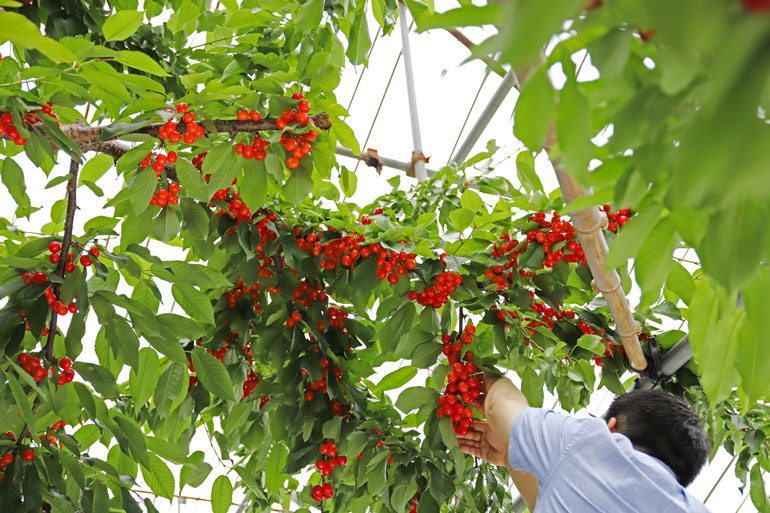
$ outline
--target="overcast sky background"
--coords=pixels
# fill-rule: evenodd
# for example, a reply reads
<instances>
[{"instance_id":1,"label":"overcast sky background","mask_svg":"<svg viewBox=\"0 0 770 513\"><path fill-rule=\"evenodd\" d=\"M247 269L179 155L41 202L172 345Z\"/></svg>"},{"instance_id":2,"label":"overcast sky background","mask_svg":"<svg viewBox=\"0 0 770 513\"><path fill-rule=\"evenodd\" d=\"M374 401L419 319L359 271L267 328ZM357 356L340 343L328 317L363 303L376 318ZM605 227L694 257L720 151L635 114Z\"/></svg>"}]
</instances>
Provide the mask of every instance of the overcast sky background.
<instances>
[{"instance_id":1,"label":"overcast sky background","mask_svg":"<svg viewBox=\"0 0 770 513\"><path fill-rule=\"evenodd\" d=\"M477 61L462 63L470 53L446 31L434 30L410 36L424 154L431 158L427 168L438 169L448 162L466 116L478 91L479 95L461 139L461 143L502 80L494 73L489 74L480 90L487 66ZM357 81L361 81L350 108L348 123L353 129L362 148L376 148L381 156L402 161L410 161L412 145L403 63L401 58L373 129L372 123L401 49L400 31L398 26L390 36L377 38L368 66L347 66L336 94L338 102L345 107L349 106ZM516 182L514 157L523 146L512 135L512 115L518 93L512 89L469 156L485 150L487 140L494 139L501 148L491 161L496 173ZM51 177L66 175L68 164L64 155L48 179L23 156L15 158L23 166L29 195L36 206L47 206L64 196L64 183L47 190L43 188ZM119 190L121 182L113 168L98 182L105 192L105 198L98 198L87 188L79 188L75 230L81 230L85 221L97 215L112 215L112 210L103 208L104 201ZM352 200L361 205L371 202L391 187L385 180L399 174L404 188L416 182L402 172L386 168L379 174L362 163L357 167L358 188ZM713 512L756 512L750 500L743 502L748 492L740 494L739 481L729 469L706 504ZM222 465L202 426L193 443L193 450L203 450L214 469L204 484L195 489L186 487L180 495L208 499L213 481L228 469ZM714 459L688 489L697 499L704 500L732 458L721 449ZM209 502L189 499L175 499L171 504L166 499L158 498L153 501L160 512L200 513L211 511ZM546 189L550 191L558 187L550 163L541 155L537 160L537 170ZM590 406L577 415L602 414L611 400L611 394L603 390L594 394ZM35 231L50 220L45 210L32 216L30 221L18 220L19 228ZM0 216L12 219L15 206L5 188L0 187ZM178 250L153 241L149 248L164 259L184 258ZM491 32L476 28L462 30L473 42L481 42ZM95 316L90 316L85 340L94 340L98 329ZM436 0L436 10L441 12L457 6L455 1ZM585 81L595 78L596 71L586 64L580 78ZM339 156L338 162L351 170L356 168L357 160ZM388 364L380 368L375 383L399 364ZM88 346L80 359L97 362L96 356ZM424 383L426 373L420 373L406 387ZM554 405L555 398L546 392L545 406ZM370 18L370 33L374 40L377 24ZM232 500L238 504L244 496L236 490ZM102 448L94 455L106 457L107 448ZM140 479L137 490L150 490ZM165 297L171 297L169 287L161 287ZM170 465L177 480L179 466ZM399 393L397 389L388 394L395 400ZM631 295L632 305L638 294L636 288ZM234 482L237 476L232 470L228 475ZM5 55L9 52L6 44L0 50ZM561 77L553 76L557 86ZM364 143L371 128L371 137ZM69 326L67 317L62 324Z\"/></svg>"}]
</instances>

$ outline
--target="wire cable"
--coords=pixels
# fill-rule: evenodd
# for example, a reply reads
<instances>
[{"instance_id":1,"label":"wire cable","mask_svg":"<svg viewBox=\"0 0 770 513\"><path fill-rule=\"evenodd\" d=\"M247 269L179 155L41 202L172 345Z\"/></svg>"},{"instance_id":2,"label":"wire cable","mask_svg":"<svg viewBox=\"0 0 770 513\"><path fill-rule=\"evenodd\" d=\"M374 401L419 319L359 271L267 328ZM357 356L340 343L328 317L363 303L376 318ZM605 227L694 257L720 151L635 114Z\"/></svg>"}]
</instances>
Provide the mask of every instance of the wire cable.
<instances>
[{"instance_id":1,"label":"wire cable","mask_svg":"<svg viewBox=\"0 0 770 513\"><path fill-rule=\"evenodd\" d=\"M453 156L461 138L463 132L468 122L473 109L480 95L480 93L490 73L490 69L486 67L486 70L480 85L471 105L466 116L453 147L449 155L446 165L448 166L451 162Z\"/></svg>"},{"instance_id":2,"label":"wire cable","mask_svg":"<svg viewBox=\"0 0 770 513\"><path fill-rule=\"evenodd\" d=\"M365 71L368 67L364 67L359 76L355 87L346 110L349 114L354 99L363 77ZM379 27L369 51L367 55L367 63L371 55L376 43L381 32L381 27Z\"/></svg>"},{"instance_id":3,"label":"wire cable","mask_svg":"<svg viewBox=\"0 0 770 513\"><path fill-rule=\"evenodd\" d=\"M380 112L385 99L399 63L403 54L403 50L400 50L392 71L374 117L362 148L366 148L375 124ZM362 160L357 160L357 162L353 172L356 172ZM414 24L414 19L409 28L411 32Z\"/></svg>"}]
</instances>

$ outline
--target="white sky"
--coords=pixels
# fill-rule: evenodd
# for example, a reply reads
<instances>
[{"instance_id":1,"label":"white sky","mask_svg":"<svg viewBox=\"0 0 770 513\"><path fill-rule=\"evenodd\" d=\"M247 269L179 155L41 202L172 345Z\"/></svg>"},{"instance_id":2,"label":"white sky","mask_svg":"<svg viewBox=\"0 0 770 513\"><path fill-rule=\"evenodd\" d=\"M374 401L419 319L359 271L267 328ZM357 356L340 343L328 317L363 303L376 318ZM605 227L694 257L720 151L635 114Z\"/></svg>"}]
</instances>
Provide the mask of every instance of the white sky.
<instances>
[{"instance_id":1,"label":"white sky","mask_svg":"<svg viewBox=\"0 0 770 513\"><path fill-rule=\"evenodd\" d=\"M442 29L421 34L411 33L411 45L424 154L430 158L429 168L437 169L447 163L461 127L484 76L485 65L477 61L462 64L469 51ZM338 102L346 108L362 72L363 77L351 107L348 123L353 129L363 150L367 147L377 149L382 156L402 161L410 161L412 145L403 63L401 59L368 143L364 143L401 47L399 27L389 37L379 37L371 54L369 68L347 66L337 93ZM506 158L516 154L523 147L512 135L512 114L518 93L512 89L469 156L484 150L488 140L495 139L501 148L493 160L499 173L516 182L514 159ZM358 189L352 200L361 205L371 202L391 187L385 180L400 174L404 188L415 181L400 171L385 168L381 175L362 163L357 169ZM742 503L748 492L741 494L738 489L741 483L729 469L706 505L714 512L756 512L750 500ZM48 179L23 156L16 160L23 166L29 195L37 206L48 205L64 196L64 184L44 191ZM213 481L228 470L220 464L205 432L201 430L193 441L193 450L205 451L205 460L215 468L207 480L198 488L185 488L180 495L208 499ZM687 490L702 501L717 481L732 457L721 449L714 459ZM85 221L97 215L111 215L111 210L103 210L104 198L98 198L86 187L78 190L79 211L76 216L76 230L81 229ZM153 501L160 512L199 513L212 511L207 501L176 499L171 504L166 499L158 498ZM467 134L497 88L502 78L492 72L484 84L463 135ZM603 391L595 393L588 408L578 415L603 414L612 396ZM553 190L557 184L549 163L541 156L537 162L538 173L546 189ZM99 182L107 197L117 192L120 186L113 168ZM0 216L12 220L14 205L5 188L0 187ZM19 220L18 227L34 231L50 220L44 211L33 215L30 222ZM150 248L165 258L173 258L173 248L153 242ZM481 42L486 36L482 29L470 28L462 31L474 42ZM85 340L93 340L98 329L95 316L90 316ZM436 11L442 11L458 6L454 1L437 0ZM63 163L56 167L50 177L67 174L66 158L62 158ZM337 161L352 171L357 161L340 156ZM80 360L97 361L95 353L86 349ZM386 364L378 372L382 377L399 364ZM424 383L425 374L421 372L408 386ZM553 405L556 399L546 392L545 405ZM236 490L232 502L239 503L244 496ZM371 38L375 37L376 23L370 18ZM583 79L591 79L591 68L587 65ZM149 490L139 475L139 490ZM169 287L161 287L165 297L170 297ZM170 465L178 482L178 466ZM102 449L94 455L106 457L106 448ZM237 474L229 472L230 481L235 481ZM395 400L398 394L397 390L388 394ZM7 44L0 52L7 55Z\"/></svg>"}]
</instances>

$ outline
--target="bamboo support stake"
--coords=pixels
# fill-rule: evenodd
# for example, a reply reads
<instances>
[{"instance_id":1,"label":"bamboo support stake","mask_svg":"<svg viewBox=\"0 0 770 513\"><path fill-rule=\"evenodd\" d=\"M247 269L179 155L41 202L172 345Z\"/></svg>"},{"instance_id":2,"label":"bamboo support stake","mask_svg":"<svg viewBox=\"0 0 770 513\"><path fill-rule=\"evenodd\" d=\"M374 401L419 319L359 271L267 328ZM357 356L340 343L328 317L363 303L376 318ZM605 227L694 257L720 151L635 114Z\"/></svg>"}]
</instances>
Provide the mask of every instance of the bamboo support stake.
<instances>
[{"instance_id":1,"label":"bamboo support stake","mask_svg":"<svg viewBox=\"0 0 770 513\"><path fill-rule=\"evenodd\" d=\"M606 269L606 259L608 252L608 246L601 230L606 220L595 206L574 212L571 216L573 225L578 236L593 276L596 289L604 296L616 325L616 329L632 367L639 372L647 368L647 362L640 345L638 335L641 327L633 317L628 301L622 288L620 277L616 271ZM551 159L565 202L570 203L578 198L588 194L564 168L560 158ZM545 150L549 152L556 140L555 127L552 124Z\"/></svg>"}]
</instances>

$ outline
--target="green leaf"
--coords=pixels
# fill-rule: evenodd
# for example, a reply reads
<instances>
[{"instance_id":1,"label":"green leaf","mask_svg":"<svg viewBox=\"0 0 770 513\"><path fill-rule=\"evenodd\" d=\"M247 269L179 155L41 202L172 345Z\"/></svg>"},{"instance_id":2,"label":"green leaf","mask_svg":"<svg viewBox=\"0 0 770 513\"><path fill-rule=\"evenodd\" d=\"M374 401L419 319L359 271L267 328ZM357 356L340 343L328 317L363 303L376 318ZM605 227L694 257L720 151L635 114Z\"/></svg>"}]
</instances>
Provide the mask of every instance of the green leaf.
<instances>
[{"instance_id":1,"label":"green leaf","mask_svg":"<svg viewBox=\"0 0 770 513\"><path fill-rule=\"evenodd\" d=\"M470 226L475 216L476 212L463 208L459 208L450 212L449 216L451 223L449 227L453 231L461 232Z\"/></svg>"},{"instance_id":2,"label":"green leaf","mask_svg":"<svg viewBox=\"0 0 770 513\"><path fill-rule=\"evenodd\" d=\"M358 12L351 26L348 36L349 45L346 54L351 63L355 65L361 64L365 62L367 54L371 46L371 41L368 29L368 23L366 17L365 12L362 8Z\"/></svg>"},{"instance_id":3,"label":"green leaf","mask_svg":"<svg viewBox=\"0 0 770 513\"><path fill-rule=\"evenodd\" d=\"M637 255L660 218L663 206L656 203L647 206L631 218L610 244L610 249L607 259L607 268L610 269L627 265L627 260Z\"/></svg>"},{"instance_id":4,"label":"green leaf","mask_svg":"<svg viewBox=\"0 0 770 513\"><path fill-rule=\"evenodd\" d=\"M139 214L148 208L151 199L156 190L156 178L154 172L150 169L138 171L131 179L128 187L130 195L130 201L135 214Z\"/></svg>"},{"instance_id":5,"label":"green leaf","mask_svg":"<svg viewBox=\"0 0 770 513\"><path fill-rule=\"evenodd\" d=\"M342 191L345 196L352 197L356 190L357 186L357 178L356 174L352 172L343 166L341 171L340 178L340 183Z\"/></svg>"},{"instance_id":6,"label":"green leaf","mask_svg":"<svg viewBox=\"0 0 770 513\"><path fill-rule=\"evenodd\" d=\"M29 429L30 433L34 438L37 434L34 419L34 415L29 399L16 378L16 377L11 374L0 371L7 380L12 394L17 405L20 409L24 420Z\"/></svg>"},{"instance_id":7,"label":"green leaf","mask_svg":"<svg viewBox=\"0 0 770 513\"><path fill-rule=\"evenodd\" d=\"M146 403L150 398L157 385L160 373L159 366L159 359L157 353L151 348L146 347L139 350L138 356L139 360L138 371L132 370L129 375L129 385L135 404L142 405Z\"/></svg>"},{"instance_id":8,"label":"green leaf","mask_svg":"<svg viewBox=\"0 0 770 513\"><path fill-rule=\"evenodd\" d=\"M175 210L171 207L167 207L162 209L160 213L153 223L153 236L157 239L163 242L168 242L172 240L178 235L180 227L180 222Z\"/></svg>"},{"instance_id":9,"label":"green leaf","mask_svg":"<svg viewBox=\"0 0 770 513\"><path fill-rule=\"evenodd\" d=\"M173 498L175 486L173 475L165 463L158 457L150 452L148 466L141 465L143 479L154 493L171 501Z\"/></svg>"},{"instance_id":10,"label":"green leaf","mask_svg":"<svg viewBox=\"0 0 770 513\"><path fill-rule=\"evenodd\" d=\"M131 455L142 465L149 465L146 443L142 432L130 419L117 415L113 418L119 427L122 434L128 443L128 447Z\"/></svg>"},{"instance_id":11,"label":"green leaf","mask_svg":"<svg viewBox=\"0 0 770 513\"><path fill-rule=\"evenodd\" d=\"M503 32L504 38L502 60L511 63L515 69L537 60L542 49L554 35L560 32L563 24L568 19L573 19L585 4L584 0L553 0L549 2L532 2L528 0L513 0L505 4L499 19L510 20Z\"/></svg>"},{"instance_id":12,"label":"green leaf","mask_svg":"<svg viewBox=\"0 0 770 513\"><path fill-rule=\"evenodd\" d=\"M186 367L179 363L172 362L163 370L158 381L154 394L154 401L159 412L163 417L175 409L183 400L187 390L188 384L188 380L184 379L186 372Z\"/></svg>"},{"instance_id":13,"label":"green leaf","mask_svg":"<svg viewBox=\"0 0 770 513\"><path fill-rule=\"evenodd\" d=\"M694 355L701 373L702 386L710 401L715 403L725 399L730 395L732 388L738 384L740 378L735 364L738 350L737 333L740 328L745 312L736 306L735 299L719 289L714 289L710 280L704 279L699 285L690 307L689 318L690 332L689 336Z\"/></svg>"},{"instance_id":14,"label":"green leaf","mask_svg":"<svg viewBox=\"0 0 770 513\"><path fill-rule=\"evenodd\" d=\"M672 264L672 253L679 240L670 217L665 217L659 221L645 241L635 259L635 273L636 279L642 290L642 304L648 305L654 303L659 297L661 288L670 271Z\"/></svg>"},{"instance_id":15,"label":"green leaf","mask_svg":"<svg viewBox=\"0 0 770 513\"><path fill-rule=\"evenodd\" d=\"M462 194L460 200L461 206L473 212L479 212L482 208L484 204L480 196L475 192L467 188Z\"/></svg>"},{"instance_id":16,"label":"green leaf","mask_svg":"<svg viewBox=\"0 0 770 513\"><path fill-rule=\"evenodd\" d=\"M421 408L423 405L435 403L436 399L438 398L438 394L435 389L419 386L410 387L401 392L395 404L398 409L405 413Z\"/></svg>"},{"instance_id":17,"label":"green leaf","mask_svg":"<svg viewBox=\"0 0 770 513\"><path fill-rule=\"evenodd\" d=\"M675 261L672 264L672 268L666 281L666 287L673 292L687 304L691 301L696 289L694 280L688 271L679 262Z\"/></svg>"},{"instance_id":18,"label":"green leaf","mask_svg":"<svg viewBox=\"0 0 770 513\"><path fill-rule=\"evenodd\" d=\"M324 8L324 4L323 0L308 0L300 5L297 11L294 19L293 28L297 33L308 32L320 26L322 20Z\"/></svg>"},{"instance_id":19,"label":"green leaf","mask_svg":"<svg viewBox=\"0 0 770 513\"><path fill-rule=\"evenodd\" d=\"M196 346L191 355L195 369L196 374L201 384L210 392L224 400L235 401L232 382L229 375L223 364L213 356L209 354L200 346Z\"/></svg>"},{"instance_id":20,"label":"green leaf","mask_svg":"<svg viewBox=\"0 0 770 513\"><path fill-rule=\"evenodd\" d=\"M125 50L117 53L115 60L127 66L158 76L168 77L170 75L165 72L161 66L145 53L135 51Z\"/></svg>"},{"instance_id":21,"label":"green leaf","mask_svg":"<svg viewBox=\"0 0 770 513\"><path fill-rule=\"evenodd\" d=\"M264 162L253 159L246 161L243 172L243 177L239 180L238 187L240 194L240 199L254 212L264 205L267 195L267 174Z\"/></svg>"},{"instance_id":22,"label":"green leaf","mask_svg":"<svg viewBox=\"0 0 770 513\"><path fill-rule=\"evenodd\" d=\"M7 40L20 47L24 48L37 50L56 63L64 63L71 64L77 59L72 52L59 42L44 36L40 32L37 26L30 21L23 15L3 10L0 14L0 40Z\"/></svg>"},{"instance_id":23,"label":"green leaf","mask_svg":"<svg viewBox=\"0 0 770 513\"><path fill-rule=\"evenodd\" d=\"M577 341L577 345L582 348L586 349L597 355L603 355L606 348L602 342L602 338L596 335L587 334L580 337Z\"/></svg>"},{"instance_id":24,"label":"green leaf","mask_svg":"<svg viewBox=\"0 0 770 513\"><path fill-rule=\"evenodd\" d=\"M183 227L186 232L197 240L205 240L209 232L209 221L208 212L202 206L188 198L182 198L180 203L183 214Z\"/></svg>"},{"instance_id":25,"label":"green leaf","mask_svg":"<svg viewBox=\"0 0 770 513\"><path fill-rule=\"evenodd\" d=\"M20 166L11 158L6 158L2 163L1 172L2 170L2 181L8 190L18 207L30 209L31 204L30 200L26 192L26 187L24 179L24 173Z\"/></svg>"},{"instance_id":26,"label":"green leaf","mask_svg":"<svg viewBox=\"0 0 770 513\"><path fill-rule=\"evenodd\" d=\"M760 513L767 513L770 509L770 505L764 486L764 481L760 467L758 463L753 465L750 471L750 495L753 503Z\"/></svg>"},{"instance_id":27,"label":"green leaf","mask_svg":"<svg viewBox=\"0 0 770 513\"><path fill-rule=\"evenodd\" d=\"M542 407L544 395L544 378L542 374L538 374L532 366L529 364L521 374L522 380L522 385L521 390L525 395L530 406L535 407Z\"/></svg>"},{"instance_id":28,"label":"green leaf","mask_svg":"<svg viewBox=\"0 0 770 513\"><path fill-rule=\"evenodd\" d=\"M543 192L543 187L535 170L535 161L531 152L523 151L516 156L516 169L519 180L528 192Z\"/></svg>"},{"instance_id":29,"label":"green leaf","mask_svg":"<svg viewBox=\"0 0 770 513\"><path fill-rule=\"evenodd\" d=\"M742 388L751 400L766 397L770 386L770 359L766 355L767 342L765 324L770 317L770 271L764 266L755 278L740 292L746 306L746 318L738 337L738 346L736 366L741 376Z\"/></svg>"},{"instance_id":30,"label":"green leaf","mask_svg":"<svg viewBox=\"0 0 770 513\"><path fill-rule=\"evenodd\" d=\"M384 376L380 382L374 387L373 392L377 393L398 388L409 382L417 373L417 369L411 366L404 366Z\"/></svg>"},{"instance_id":31,"label":"green leaf","mask_svg":"<svg viewBox=\"0 0 770 513\"><path fill-rule=\"evenodd\" d=\"M113 158L105 154L99 153L87 161L82 168L78 177L78 186L82 185L84 181L95 182L105 174L114 164Z\"/></svg>"},{"instance_id":32,"label":"green leaf","mask_svg":"<svg viewBox=\"0 0 770 513\"><path fill-rule=\"evenodd\" d=\"M233 490L232 484L226 475L220 475L214 482L212 486L211 499L212 509L213 513L226 513L231 507Z\"/></svg>"},{"instance_id":33,"label":"green leaf","mask_svg":"<svg viewBox=\"0 0 770 513\"><path fill-rule=\"evenodd\" d=\"M287 448L280 444L275 444L272 449L265 463L264 480L265 478L265 488L269 494L273 494L279 490L285 480L284 470L288 453Z\"/></svg>"},{"instance_id":34,"label":"green leaf","mask_svg":"<svg viewBox=\"0 0 770 513\"><path fill-rule=\"evenodd\" d=\"M172 287L172 294L174 298L184 310L188 314L194 319L211 325L215 325L214 318L214 312L210 301L204 293L185 283L175 283Z\"/></svg>"},{"instance_id":35,"label":"green leaf","mask_svg":"<svg viewBox=\"0 0 770 513\"><path fill-rule=\"evenodd\" d=\"M765 240L767 232L767 210L766 205L751 201L743 201L731 205L724 210L713 213L703 240L698 249L698 254L704 272L732 290L736 290L748 283L756 271L760 262L765 254L763 245L756 242Z\"/></svg>"},{"instance_id":36,"label":"green leaf","mask_svg":"<svg viewBox=\"0 0 770 513\"><path fill-rule=\"evenodd\" d=\"M593 154L593 147L591 140L590 111L588 101L578 88L577 82L571 79L567 81L560 94L556 117L556 124L559 148L560 148L564 167L573 177L582 180L588 171L588 166Z\"/></svg>"},{"instance_id":37,"label":"green leaf","mask_svg":"<svg viewBox=\"0 0 770 513\"><path fill-rule=\"evenodd\" d=\"M547 70L542 66L529 76L522 86L521 93L517 101L514 114L514 135L528 148L533 151L539 151L542 147L552 122L555 110L555 100L556 96L547 74Z\"/></svg>"},{"instance_id":38,"label":"green leaf","mask_svg":"<svg viewBox=\"0 0 770 513\"><path fill-rule=\"evenodd\" d=\"M233 179L237 177L242 168L244 160L235 154L232 146L227 144L220 144L215 146L208 154L202 165L202 174L210 174L208 189L209 198L218 190L225 189L231 185Z\"/></svg>"},{"instance_id":39,"label":"green leaf","mask_svg":"<svg viewBox=\"0 0 770 513\"><path fill-rule=\"evenodd\" d=\"M75 362L71 367L87 381L91 383L96 391L108 398L116 398L119 392L116 381L112 373L106 368L100 365L84 362Z\"/></svg>"},{"instance_id":40,"label":"green leaf","mask_svg":"<svg viewBox=\"0 0 770 513\"><path fill-rule=\"evenodd\" d=\"M131 10L121 10L110 16L104 23L102 27L102 31L107 41L122 41L134 34L141 25L143 20L143 13Z\"/></svg>"},{"instance_id":41,"label":"green leaf","mask_svg":"<svg viewBox=\"0 0 770 513\"><path fill-rule=\"evenodd\" d=\"M426 30L438 28L449 28L473 26L480 26L498 23L500 19L502 10L500 5L491 3L486 5L480 6L470 4L438 14L416 18L418 27L418 32L422 32Z\"/></svg>"},{"instance_id":42,"label":"green leaf","mask_svg":"<svg viewBox=\"0 0 770 513\"><path fill-rule=\"evenodd\" d=\"M332 132L337 138L342 146L351 150L355 155L359 155L361 153L359 144L351 128L342 120L338 118L332 119Z\"/></svg>"},{"instance_id":43,"label":"green leaf","mask_svg":"<svg viewBox=\"0 0 770 513\"><path fill-rule=\"evenodd\" d=\"M312 168L304 163L309 161L304 158L300 163L300 167L294 169L285 184L282 191L289 202L295 205L297 205L307 198L313 189L313 181L311 176L312 172Z\"/></svg>"},{"instance_id":44,"label":"green leaf","mask_svg":"<svg viewBox=\"0 0 770 513\"><path fill-rule=\"evenodd\" d=\"M181 157L176 164L177 177L183 193L189 197L202 202L208 202L211 198L211 194L202 174L193 166L191 162Z\"/></svg>"}]
</instances>

